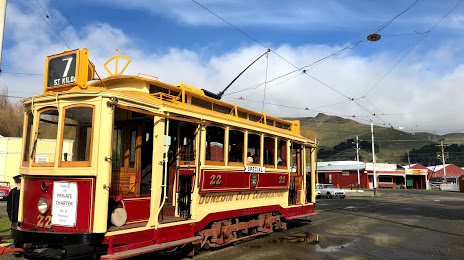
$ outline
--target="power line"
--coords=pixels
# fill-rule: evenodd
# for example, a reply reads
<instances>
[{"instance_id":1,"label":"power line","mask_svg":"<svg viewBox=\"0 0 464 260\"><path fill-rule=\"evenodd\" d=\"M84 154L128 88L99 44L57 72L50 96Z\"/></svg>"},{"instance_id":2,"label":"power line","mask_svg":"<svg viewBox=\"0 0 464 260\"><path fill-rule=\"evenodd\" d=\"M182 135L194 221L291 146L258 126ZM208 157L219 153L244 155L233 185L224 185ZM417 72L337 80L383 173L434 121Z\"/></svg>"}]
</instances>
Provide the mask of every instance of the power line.
<instances>
[{"instance_id":1,"label":"power line","mask_svg":"<svg viewBox=\"0 0 464 260\"><path fill-rule=\"evenodd\" d=\"M19 75L23 75L38 76L44 76L43 74L33 73L29 73L13 72L1 71L1 73L14 74Z\"/></svg>"},{"instance_id":2,"label":"power line","mask_svg":"<svg viewBox=\"0 0 464 260\"><path fill-rule=\"evenodd\" d=\"M301 68L300 68L295 65L277 53L267 46L251 36L242 30L232 24L218 15L199 3L195 0L190 0L195 3L199 6L218 18L238 31L250 39L269 50L277 56L295 68L299 71L303 69ZM351 99L349 97L337 90L324 83L318 79L313 76L306 73L306 71L303 71L303 73L322 84L327 87L331 89L341 95L349 99Z\"/></svg>"},{"instance_id":3,"label":"power line","mask_svg":"<svg viewBox=\"0 0 464 260\"><path fill-rule=\"evenodd\" d=\"M55 0L58 5L60 8L62 12L65 17L69 22L76 32L79 37L82 41L86 47L92 55L97 63L101 66L102 66L98 59L97 58L88 46L79 32L70 19L66 13L63 8L60 4L58 0Z\"/></svg>"},{"instance_id":4,"label":"power line","mask_svg":"<svg viewBox=\"0 0 464 260\"><path fill-rule=\"evenodd\" d=\"M362 97L363 98L369 94L374 88L378 86L378 85L394 68L422 41L430 32L448 16L456 7L464 1L464 0L462 0L459 2L447 13L429 30L425 32L423 37L421 37L417 43L407 52L395 63L391 69L374 84Z\"/></svg>"},{"instance_id":5,"label":"power line","mask_svg":"<svg viewBox=\"0 0 464 260\"><path fill-rule=\"evenodd\" d=\"M409 10L418 3L419 3L420 0L417 0L407 8L392 19L384 25L379 28L375 33L378 33L379 32L389 25L400 16Z\"/></svg>"},{"instance_id":6,"label":"power line","mask_svg":"<svg viewBox=\"0 0 464 260\"><path fill-rule=\"evenodd\" d=\"M58 36L63 42L67 47L69 49L71 49L67 42L64 39L56 27L51 20L48 14L47 14L38 0L36 0L38 4L44 13L46 18L48 19L50 23L48 23L46 19L42 17L39 12L34 5L31 0L29 0L30 3L33 8L37 13L50 27Z\"/></svg>"}]
</instances>

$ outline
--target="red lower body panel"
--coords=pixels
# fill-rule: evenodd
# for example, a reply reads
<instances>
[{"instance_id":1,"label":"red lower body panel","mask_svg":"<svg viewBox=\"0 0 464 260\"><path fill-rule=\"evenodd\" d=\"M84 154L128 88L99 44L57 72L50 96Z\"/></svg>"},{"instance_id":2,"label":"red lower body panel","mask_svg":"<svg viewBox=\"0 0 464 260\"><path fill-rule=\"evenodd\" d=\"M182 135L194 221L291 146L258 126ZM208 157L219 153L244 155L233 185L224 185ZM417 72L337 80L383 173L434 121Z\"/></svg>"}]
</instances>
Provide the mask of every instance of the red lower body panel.
<instances>
[{"instance_id":1,"label":"red lower body panel","mask_svg":"<svg viewBox=\"0 0 464 260\"><path fill-rule=\"evenodd\" d=\"M314 215L314 206L311 204L288 208L284 208L278 205L267 206L219 212L209 214L204 218L198 222L165 227L160 228L156 230L149 230L122 234L106 237L103 243L113 245L144 243L150 241L154 244L158 244L181 239L192 237L199 231L206 227L210 223L217 220L225 219L242 216L259 214L269 212L279 212L285 219L295 219L302 218ZM115 247L114 252L123 251Z\"/></svg>"}]
</instances>

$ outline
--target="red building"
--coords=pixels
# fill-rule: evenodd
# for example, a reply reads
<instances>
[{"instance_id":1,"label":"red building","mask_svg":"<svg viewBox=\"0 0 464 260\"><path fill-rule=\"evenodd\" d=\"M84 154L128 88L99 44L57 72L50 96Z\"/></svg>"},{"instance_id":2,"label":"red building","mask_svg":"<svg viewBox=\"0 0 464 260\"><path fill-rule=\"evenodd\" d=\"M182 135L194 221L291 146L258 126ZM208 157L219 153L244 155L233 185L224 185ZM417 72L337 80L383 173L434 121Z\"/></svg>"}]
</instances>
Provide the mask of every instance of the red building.
<instances>
[{"instance_id":1,"label":"red building","mask_svg":"<svg viewBox=\"0 0 464 260\"><path fill-rule=\"evenodd\" d=\"M444 173L446 170L446 177L458 177L464 174L464 169L461 168L453 164L445 164L445 170L443 169L443 165L439 165L427 167L429 169L432 171L431 177L444 177Z\"/></svg>"}]
</instances>

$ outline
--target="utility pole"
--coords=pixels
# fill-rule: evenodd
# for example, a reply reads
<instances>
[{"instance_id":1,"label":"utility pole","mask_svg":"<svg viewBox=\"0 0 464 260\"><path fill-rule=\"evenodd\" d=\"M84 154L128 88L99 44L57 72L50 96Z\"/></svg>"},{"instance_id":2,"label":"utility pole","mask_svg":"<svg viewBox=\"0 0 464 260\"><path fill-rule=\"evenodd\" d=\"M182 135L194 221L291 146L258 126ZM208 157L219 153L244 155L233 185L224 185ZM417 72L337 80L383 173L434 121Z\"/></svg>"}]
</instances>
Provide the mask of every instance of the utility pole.
<instances>
[{"instance_id":1,"label":"utility pole","mask_svg":"<svg viewBox=\"0 0 464 260\"><path fill-rule=\"evenodd\" d=\"M356 143L357 159L357 173L358 181L358 185L361 186L360 183L360 179L359 164L359 143L358 134L356 137Z\"/></svg>"},{"instance_id":2,"label":"utility pole","mask_svg":"<svg viewBox=\"0 0 464 260\"><path fill-rule=\"evenodd\" d=\"M411 166L410 158L409 153L409 149L407 152L408 160L408 164L410 168Z\"/></svg>"},{"instance_id":3,"label":"utility pole","mask_svg":"<svg viewBox=\"0 0 464 260\"><path fill-rule=\"evenodd\" d=\"M3 47L4 29L6 21L6 16L7 0L0 0L1 1L0 4L0 72L2 71L1 67L2 51Z\"/></svg>"},{"instance_id":4,"label":"utility pole","mask_svg":"<svg viewBox=\"0 0 464 260\"><path fill-rule=\"evenodd\" d=\"M443 139L439 140L441 141L441 149L442 153L441 157L442 157L443 168L444 174L444 182L446 182L446 171L445 164L446 160L445 156L444 149Z\"/></svg>"},{"instance_id":5,"label":"utility pole","mask_svg":"<svg viewBox=\"0 0 464 260\"><path fill-rule=\"evenodd\" d=\"M374 192L374 196L377 195L377 180L375 164L376 164L375 153L374 137L373 122L371 117L371 130L372 142L372 146L373 164L373 178Z\"/></svg>"}]
</instances>

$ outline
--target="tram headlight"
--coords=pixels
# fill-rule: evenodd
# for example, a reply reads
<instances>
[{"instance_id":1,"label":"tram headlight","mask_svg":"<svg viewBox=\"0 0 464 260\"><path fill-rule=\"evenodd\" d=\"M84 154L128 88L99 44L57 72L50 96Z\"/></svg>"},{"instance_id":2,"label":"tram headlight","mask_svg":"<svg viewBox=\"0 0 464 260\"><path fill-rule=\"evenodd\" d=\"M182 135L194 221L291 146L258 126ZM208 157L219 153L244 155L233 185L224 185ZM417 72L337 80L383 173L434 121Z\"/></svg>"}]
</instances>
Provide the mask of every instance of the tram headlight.
<instances>
[{"instance_id":1,"label":"tram headlight","mask_svg":"<svg viewBox=\"0 0 464 260\"><path fill-rule=\"evenodd\" d=\"M49 209L49 207L47 199L44 197L40 197L38 201L37 208L40 214L45 214Z\"/></svg>"}]
</instances>

